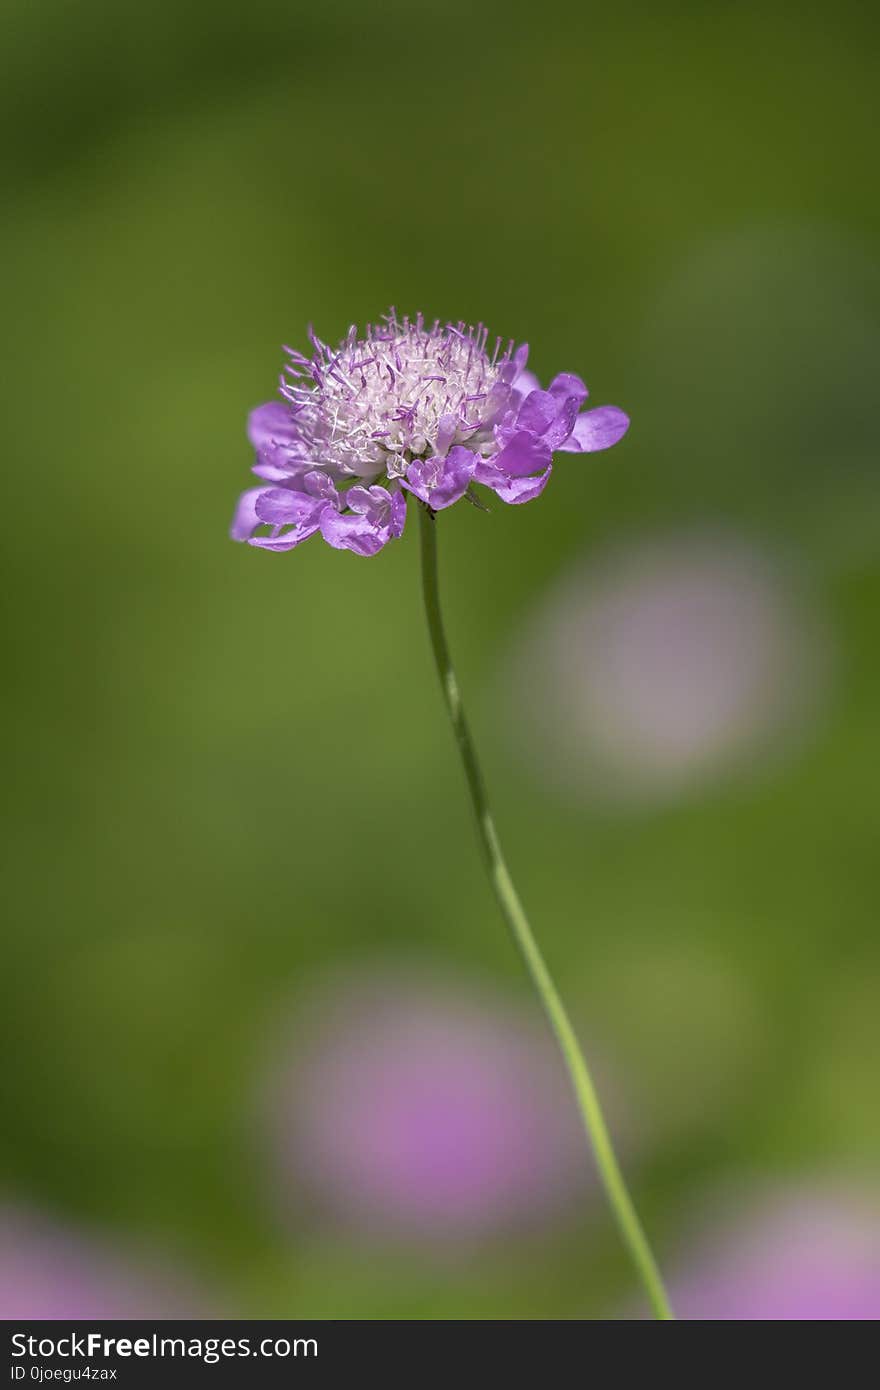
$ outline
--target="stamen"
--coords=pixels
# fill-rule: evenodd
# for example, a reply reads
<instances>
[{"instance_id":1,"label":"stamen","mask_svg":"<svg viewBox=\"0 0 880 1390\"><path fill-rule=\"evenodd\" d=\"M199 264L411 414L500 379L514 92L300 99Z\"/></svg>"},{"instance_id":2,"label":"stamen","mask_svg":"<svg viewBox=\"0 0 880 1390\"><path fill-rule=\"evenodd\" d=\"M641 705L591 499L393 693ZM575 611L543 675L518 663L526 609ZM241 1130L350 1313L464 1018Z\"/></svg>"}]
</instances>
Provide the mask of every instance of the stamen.
<instances>
[{"instance_id":1,"label":"stamen","mask_svg":"<svg viewBox=\"0 0 880 1390\"><path fill-rule=\"evenodd\" d=\"M513 347L499 360L503 340L497 339L491 361L486 353L488 331L484 324L443 323L437 318L427 328L423 313L398 319L394 307L377 324L367 324L362 339L353 325L337 348L328 347L310 326L311 358L286 347L289 360L282 373L281 393L298 417L298 431L305 457L311 456L340 478L377 476L405 450L430 456L435 448L441 417L453 415L457 423L453 443L472 443L479 449L504 406L509 386L497 376Z\"/></svg>"}]
</instances>

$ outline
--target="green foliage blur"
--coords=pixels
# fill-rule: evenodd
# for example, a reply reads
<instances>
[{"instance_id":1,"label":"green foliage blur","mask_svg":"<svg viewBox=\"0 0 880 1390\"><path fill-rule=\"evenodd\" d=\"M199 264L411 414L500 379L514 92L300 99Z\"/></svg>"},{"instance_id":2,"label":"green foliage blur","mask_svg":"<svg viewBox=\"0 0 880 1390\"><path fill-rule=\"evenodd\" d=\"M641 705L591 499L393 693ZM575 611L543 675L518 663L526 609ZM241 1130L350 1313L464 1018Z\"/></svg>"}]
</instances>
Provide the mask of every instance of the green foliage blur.
<instances>
[{"instance_id":1,"label":"green foliage blur","mask_svg":"<svg viewBox=\"0 0 880 1390\"><path fill-rule=\"evenodd\" d=\"M830 1172L860 1180L878 1162L878 856L880 500L876 447L880 194L871 170L878 23L868 7L691 3L541 6L389 3L120 5L12 0L2 62L6 456L5 900L2 1033L3 1188L9 1200L167 1255L234 1315L344 1317L591 1317L632 1296L631 1274L603 1213L444 1264L346 1239L314 1222L291 1232L265 1199L253 1101L268 1022L326 967L393 956L482 978L531 1009L530 994L483 879L419 612L417 528L369 563L314 542L283 558L229 543L226 527L250 466L245 412L274 393L283 342L302 345L309 321L330 341L388 308L477 321L530 344L535 371L582 373L595 401L623 405L634 425L619 448L590 458L564 455L540 504L445 514L440 538L448 623L508 852L546 951L584 1031L621 1075L645 1152L631 1176L662 1255L694 1200L731 1179ZM562 795L521 758L502 704L504 660L527 610L570 566L609 544L708 524L745 536L794 567L829 643L829 690L791 751L681 796L626 809Z\"/></svg>"}]
</instances>

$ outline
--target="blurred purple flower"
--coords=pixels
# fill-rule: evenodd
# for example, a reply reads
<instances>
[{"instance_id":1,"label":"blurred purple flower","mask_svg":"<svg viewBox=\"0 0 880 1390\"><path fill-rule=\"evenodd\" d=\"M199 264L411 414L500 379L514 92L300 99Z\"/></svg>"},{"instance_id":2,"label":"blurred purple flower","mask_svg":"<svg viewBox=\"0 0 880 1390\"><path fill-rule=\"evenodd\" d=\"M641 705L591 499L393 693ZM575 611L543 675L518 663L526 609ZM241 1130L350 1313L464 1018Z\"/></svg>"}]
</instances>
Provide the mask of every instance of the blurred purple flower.
<instances>
[{"instance_id":1,"label":"blurred purple flower","mask_svg":"<svg viewBox=\"0 0 880 1390\"><path fill-rule=\"evenodd\" d=\"M550 476L553 451L582 452L608 448L620 439L630 423L622 411L610 405L579 414L588 394L582 380L569 373L559 374L544 391L525 366L529 348L497 340L489 352L487 329L405 318L399 322L393 310L379 326L368 325L362 340L353 326L339 347L330 347L311 332L312 357L289 349L279 399L256 408L249 418L249 437L258 457L253 471L270 486L250 489L241 496L231 528L232 537L272 551L288 551L317 532L332 546L371 556L402 532L405 516L403 488L437 511L461 499L474 482L485 485L507 503L522 503L538 497ZM269 535L254 534L263 523L272 527Z\"/></svg>"},{"instance_id":2,"label":"blurred purple flower","mask_svg":"<svg viewBox=\"0 0 880 1390\"><path fill-rule=\"evenodd\" d=\"M273 1067L267 1107L272 1149L285 1202L298 1182L350 1227L372 1230L381 1237L407 1235L442 1244L467 1243L549 1212L583 1189L582 1138L550 1042L512 1011L466 991L394 972L345 982L322 992L301 1023L292 1048L288 1040Z\"/></svg>"},{"instance_id":3,"label":"blurred purple flower","mask_svg":"<svg viewBox=\"0 0 880 1390\"><path fill-rule=\"evenodd\" d=\"M514 657L514 670L504 684L510 695L517 746L532 752L543 776L549 768L577 787L607 788L612 796L669 794L700 780L708 772L738 759L782 728L792 731L808 696L821 692L825 663L819 631L776 558L740 538L706 531L621 548L565 579L535 613Z\"/></svg>"},{"instance_id":4,"label":"blurred purple flower","mask_svg":"<svg viewBox=\"0 0 880 1390\"><path fill-rule=\"evenodd\" d=\"M178 1283L177 1279L157 1266L135 1264L96 1238L88 1238L16 1208L0 1210L0 1316L8 1320L72 1320L90 1318L122 1320L144 1318L175 1319L201 1315L195 1298Z\"/></svg>"},{"instance_id":5,"label":"blurred purple flower","mask_svg":"<svg viewBox=\"0 0 880 1390\"><path fill-rule=\"evenodd\" d=\"M820 1189L783 1192L736 1212L726 1207L671 1281L672 1302L679 1317L686 1320L873 1320L880 1318L880 1205L853 1193Z\"/></svg>"}]
</instances>

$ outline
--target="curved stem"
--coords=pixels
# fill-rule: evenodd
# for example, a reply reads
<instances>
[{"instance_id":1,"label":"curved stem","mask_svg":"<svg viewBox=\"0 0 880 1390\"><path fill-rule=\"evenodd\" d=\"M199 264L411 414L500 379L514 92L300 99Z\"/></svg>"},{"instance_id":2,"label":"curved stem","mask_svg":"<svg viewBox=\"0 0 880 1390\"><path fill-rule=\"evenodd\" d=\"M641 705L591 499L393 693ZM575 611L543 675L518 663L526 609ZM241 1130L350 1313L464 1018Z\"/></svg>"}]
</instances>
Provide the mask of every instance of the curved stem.
<instances>
[{"instance_id":1,"label":"curved stem","mask_svg":"<svg viewBox=\"0 0 880 1390\"><path fill-rule=\"evenodd\" d=\"M462 760L475 815L482 854L498 904L519 949L561 1049L577 1099L586 1133L592 1146L599 1172L621 1235L648 1296L655 1318L667 1320L673 1317L660 1272L627 1189L603 1115L598 1095L567 1013L535 939L503 857L445 636L439 597L435 514L419 503L423 598L433 653L445 701Z\"/></svg>"}]
</instances>

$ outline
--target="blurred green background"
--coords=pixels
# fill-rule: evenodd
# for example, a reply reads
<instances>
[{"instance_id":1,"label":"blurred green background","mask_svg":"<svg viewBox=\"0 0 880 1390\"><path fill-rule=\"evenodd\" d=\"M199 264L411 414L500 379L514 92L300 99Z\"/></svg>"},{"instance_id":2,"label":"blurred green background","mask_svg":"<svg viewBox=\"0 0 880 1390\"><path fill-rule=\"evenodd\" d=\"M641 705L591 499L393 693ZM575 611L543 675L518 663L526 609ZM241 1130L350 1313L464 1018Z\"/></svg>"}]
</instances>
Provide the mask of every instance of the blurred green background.
<instances>
[{"instance_id":1,"label":"blurred green background","mask_svg":"<svg viewBox=\"0 0 880 1390\"><path fill-rule=\"evenodd\" d=\"M877 769L880 764L880 488L874 443L880 310L880 194L872 168L878 22L869 7L706 3L530 6L390 3L119 5L14 2L8 9L2 67L5 205L0 237L8 347L3 378L7 447L6 893L2 1069L3 1183L8 1202L134 1251L150 1248L194 1281L210 1307L244 1316L586 1317L631 1298L632 1279L597 1204L544 1231L477 1244L459 1261L274 1215L253 1103L271 1025L325 972L393 958L479 980L528 1011L531 998L483 880L421 620L415 527L371 563L314 542L285 558L229 543L226 528L251 460L243 429L246 410L273 394L284 341L302 347L309 320L330 341L388 308L477 321L530 344L538 375L573 370L634 420L622 445L596 457L563 456L539 505L445 514L440 538L448 624L511 862L562 990L614 1073L632 1119L634 1189L663 1256L692 1205L730 1180L822 1173L862 1182L878 1161ZM823 636L800 734L681 789L627 802L562 788L523 754L508 663L527 617L592 556L693 531L735 536L794 576L804 621Z\"/></svg>"}]
</instances>

